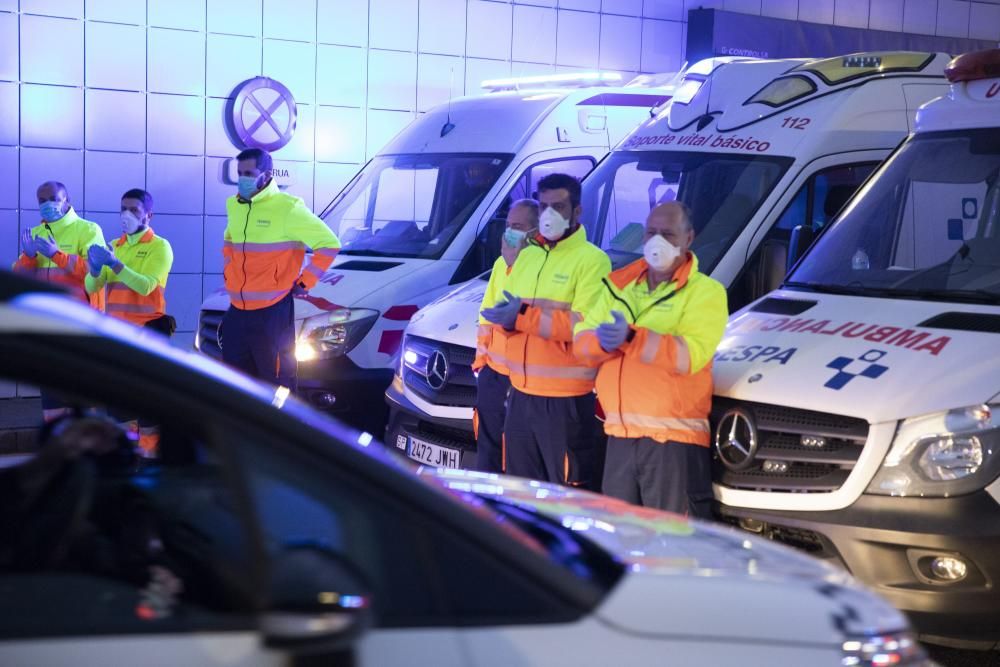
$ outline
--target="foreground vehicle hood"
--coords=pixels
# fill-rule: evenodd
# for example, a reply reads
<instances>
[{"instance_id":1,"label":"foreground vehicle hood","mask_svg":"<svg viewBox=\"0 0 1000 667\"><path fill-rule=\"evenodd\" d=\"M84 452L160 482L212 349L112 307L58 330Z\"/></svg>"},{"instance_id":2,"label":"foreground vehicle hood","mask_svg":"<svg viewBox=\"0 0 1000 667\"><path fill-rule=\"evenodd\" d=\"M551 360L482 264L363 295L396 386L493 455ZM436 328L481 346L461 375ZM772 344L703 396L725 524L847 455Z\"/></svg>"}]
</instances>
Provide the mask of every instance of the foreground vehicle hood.
<instances>
[{"instance_id":1,"label":"foreground vehicle hood","mask_svg":"<svg viewBox=\"0 0 1000 667\"><path fill-rule=\"evenodd\" d=\"M960 329L956 326L977 327L976 315L997 313L989 306L910 300L896 300L781 290L732 317L713 363L715 394L730 398L832 412L879 423L988 401L997 392L1000 357L987 351L995 349L998 339L997 333ZM961 314L948 323L933 319L945 313ZM948 328L932 326L938 323L947 324ZM792 315L777 312L802 311Z\"/></svg>"},{"instance_id":2,"label":"foreground vehicle hood","mask_svg":"<svg viewBox=\"0 0 1000 667\"><path fill-rule=\"evenodd\" d=\"M897 631L908 627L903 615L862 587L843 571L792 550L733 530L630 504L593 493L524 479L466 471L424 469L420 471L452 491L471 493L530 508L600 545L627 566L627 574L597 610L598 617L626 632L669 636L691 636L839 645L847 637Z\"/></svg>"}]
</instances>

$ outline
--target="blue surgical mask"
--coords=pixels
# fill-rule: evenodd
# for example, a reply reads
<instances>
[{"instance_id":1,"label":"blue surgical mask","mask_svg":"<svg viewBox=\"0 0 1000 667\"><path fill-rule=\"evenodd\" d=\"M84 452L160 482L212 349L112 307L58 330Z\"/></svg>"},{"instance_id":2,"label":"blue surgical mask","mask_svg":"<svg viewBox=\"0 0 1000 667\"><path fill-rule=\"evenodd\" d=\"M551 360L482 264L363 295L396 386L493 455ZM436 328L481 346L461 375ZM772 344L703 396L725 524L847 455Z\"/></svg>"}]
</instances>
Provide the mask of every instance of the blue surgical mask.
<instances>
[{"instance_id":1,"label":"blue surgical mask","mask_svg":"<svg viewBox=\"0 0 1000 667\"><path fill-rule=\"evenodd\" d=\"M527 232L511 228L506 228L503 238L506 245L512 248L520 248L524 241L527 235Z\"/></svg>"},{"instance_id":2,"label":"blue surgical mask","mask_svg":"<svg viewBox=\"0 0 1000 667\"><path fill-rule=\"evenodd\" d=\"M257 183L257 177L240 176L238 180L238 191L240 196L245 200L250 200L252 195L255 193L258 188Z\"/></svg>"},{"instance_id":3,"label":"blue surgical mask","mask_svg":"<svg viewBox=\"0 0 1000 667\"><path fill-rule=\"evenodd\" d=\"M47 222L54 222L64 217L60 204L52 201L46 201L39 205L39 211L43 219Z\"/></svg>"}]
</instances>

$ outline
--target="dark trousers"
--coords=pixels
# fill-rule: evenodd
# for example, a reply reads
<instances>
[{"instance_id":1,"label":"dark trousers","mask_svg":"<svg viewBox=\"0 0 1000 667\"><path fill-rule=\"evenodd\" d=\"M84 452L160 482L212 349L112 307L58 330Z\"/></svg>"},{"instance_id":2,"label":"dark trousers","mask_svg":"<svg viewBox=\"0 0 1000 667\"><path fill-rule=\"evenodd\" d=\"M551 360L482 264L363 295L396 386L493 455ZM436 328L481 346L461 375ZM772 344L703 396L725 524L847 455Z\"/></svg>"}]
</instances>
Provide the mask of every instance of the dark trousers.
<instances>
[{"instance_id":1,"label":"dark trousers","mask_svg":"<svg viewBox=\"0 0 1000 667\"><path fill-rule=\"evenodd\" d=\"M598 490L600 482L600 454L596 435L595 398L593 392L579 397L555 398L529 395L512 388L509 395L504 428L504 438L506 450L506 472L512 475Z\"/></svg>"},{"instance_id":2,"label":"dark trousers","mask_svg":"<svg viewBox=\"0 0 1000 667\"><path fill-rule=\"evenodd\" d=\"M630 503L664 510L701 519L711 519L711 455L708 447L675 442L660 443L650 438L623 438L611 436L608 439L603 479L603 493Z\"/></svg>"},{"instance_id":3,"label":"dark trousers","mask_svg":"<svg viewBox=\"0 0 1000 667\"><path fill-rule=\"evenodd\" d=\"M297 369L295 356L294 305L293 297L289 294L275 304L258 310L243 310L231 306L225 314L220 328L222 353L224 362L254 377L295 390Z\"/></svg>"},{"instance_id":4,"label":"dark trousers","mask_svg":"<svg viewBox=\"0 0 1000 667\"><path fill-rule=\"evenodd\" d=\"M479 371L477 379L477 390L476 409L478 424L477 441L476 469L483 472L499 473L503 471L503 436L507 397L511 387L509 377L498 373L487 365Z\"/></svg>"}]
</instances>

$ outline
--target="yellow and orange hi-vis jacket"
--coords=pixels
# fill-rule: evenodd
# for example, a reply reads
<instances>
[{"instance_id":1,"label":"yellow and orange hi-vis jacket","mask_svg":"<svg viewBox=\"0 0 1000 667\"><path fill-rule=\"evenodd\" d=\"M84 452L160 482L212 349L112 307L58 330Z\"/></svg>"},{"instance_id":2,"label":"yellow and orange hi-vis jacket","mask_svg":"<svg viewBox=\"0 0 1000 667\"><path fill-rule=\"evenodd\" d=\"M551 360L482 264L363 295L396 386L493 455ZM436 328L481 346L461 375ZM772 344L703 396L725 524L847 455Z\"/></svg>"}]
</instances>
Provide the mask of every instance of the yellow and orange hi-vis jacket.
<instances>
[{"instance_id":1,"label":"yellow and orange hi-vis jacket","mask_svg":"<svg viewBox=\"0 0 1000 667\"><path fill-rule=\"evenodd\" d=\"M600 364L596 382L597 395L605 414L605 432L609 435L626 438L648 437L660 442L672 441L707 446L710 442L709 421L712 392L711 360L722 337L728 316L726 291L720 283L698 271L696 257L689 252L687 260L675 273L672 281L661 283L651 292L647 280L648 265L642 258L614 272L603 281L603 292L582 323L575 328L574 349L581 361ZM630 324L629 339L617 350L607 353L600 347L596 333L597 325L613 321L612 310L620 311Z\"/></svg>"},{"instance_id":2,"label":"yellow and orange hi-vis jacket","mask_svg":"<svg viewBox=\"0 0 1000 667\"><path fill-rule=\"evenodd\" d=\"M147 228L144 232L135 234L130 237L125 234L111 242L115 256L123 265L117 273L109 266L104 266L97 277L87 274L85 283L88 292L95 292L107 284L107 314L141 326L166 314L165 288L173 261L172 249L167 240L155 234L152 228Z\"/></svg>"},{"instance_id":3,"label":"yellow and orange hi-vis jacket","mask_svg":"<svg viewBox=\"0 0 1000 667\"><path fill-rule=\"evenodd\" d=\"M306 289L312 288L332 263L340 247L339 240L326 224L312 213L300 198L280 191L275 181L271 181L248 202L234 195L227 199L227 225L224 236L224 273L225 285L233 307L245 310L256 310L278 303L297 283ZM302 263L308 246L313 252L311 262L303 268Z\"/></svg>"},{"instance_id":4,"label":"yellow and orange hi-vis jacket","mask_svg":"<svg viewBox=\"0 0 1000 667\"><path fill-rule=\"evenodd\" d=\"M601 281L611 270L610 260L604 252L587 241L585 229L580 226L575 232L554 244L538 236L522 250L504 282L503 289L522 299L522 308L512 332L493 325L493 335L503 338L503 353L513 387L526 394L550 397L569 397L585 395L594 389L595 365L582 362L574 356L572 346L574 325L581 320L603 289ZM498 353L491 351L490 358L498 357Z\"/></svg>"},{"instance_id":5,"label":"yellow and orange hi-vis jacket","mask_svg":"<svg viewBox=\"0 0 1000 667\"><path fill-rule=\"evenodd\" d=\"M13 266L13 271L32 276L39 280L59 285L69 290L72 295L99 310L104 310L104 294L103 289L89 295L85 288L85 278L87 274L86 255L90 245L105 245L102 229L97 224L79 217L71 206L65 216L56 221L39 224L31 229L32 238L43 236L53 239L59 249L51 259L40 254L30 257L22 252Z\"/></svg>"},{"instance_id":6,"label":"yellow and orange hi-vis jacket","mask_svg":"<svg viewBox=\"0 0 1000 667\"><path fill-rule=\"evenodd\" d=\"M488 364L493 370L502 375L510 375L506 360L506 337L502 335L494 335L494 326L482 317L481 311L494 306L498 301L502 300L506 280L511 271L512 267L507 265L505 258L501 256L494 263L481 306L477 334L476 355L472 365L473 371L478 371Z\"/></svg>"}]
</instances>

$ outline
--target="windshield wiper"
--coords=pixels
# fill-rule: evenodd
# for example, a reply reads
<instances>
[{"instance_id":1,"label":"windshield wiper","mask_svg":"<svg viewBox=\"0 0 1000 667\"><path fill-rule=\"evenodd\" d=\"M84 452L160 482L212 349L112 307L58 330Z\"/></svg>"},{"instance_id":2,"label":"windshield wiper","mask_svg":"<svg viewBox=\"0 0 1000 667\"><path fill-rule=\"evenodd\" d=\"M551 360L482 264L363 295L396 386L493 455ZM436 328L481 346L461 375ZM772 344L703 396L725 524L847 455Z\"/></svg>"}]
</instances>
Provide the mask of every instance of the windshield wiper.
<instances>
[{"instance_id":1,"label":"windshield wiper","mask_svg":"<svg viewBox=\"0 0 1000 667\"><path fill-rule=\"evenodd\" d=\"M787 282L783 287L798 288L803 288L822 293L839 294L857 296L865 296L912 299L925 299L945 301L961 301L979 303L1000 304L1000 293L988 290L974 289L922 288L895 289L887 287L880 287L857 285L837 285L808 282Z\"/></svg>"},{"instance_id":2,"label":"windshield wiper","mask_svg":"<svg viewBox=\"0 0 1000 667\"><path fill-rule=\"evenodd\" d=\"M937 288L929 288L925 289L918 289L906 290L907 294L911 292L913 297L945 301L959 301L977 303L985 303L993 305L1000 305L1000 293L984 289L959 289Z\"/></svg>"},{"instance_id":3,"label":"windshield wiper","mask_svg":"<svg viewBox=\"0 0 1000 667\"><path fill-rule=\"evenodd\" d=\"M890 296L893 292L885 288L872 287L861 285L842 285L828 284L813 282L786 282L782 287L799 288L803 288L822 293L837 294L857 296Z\"/></svg>"}]
</instances>

